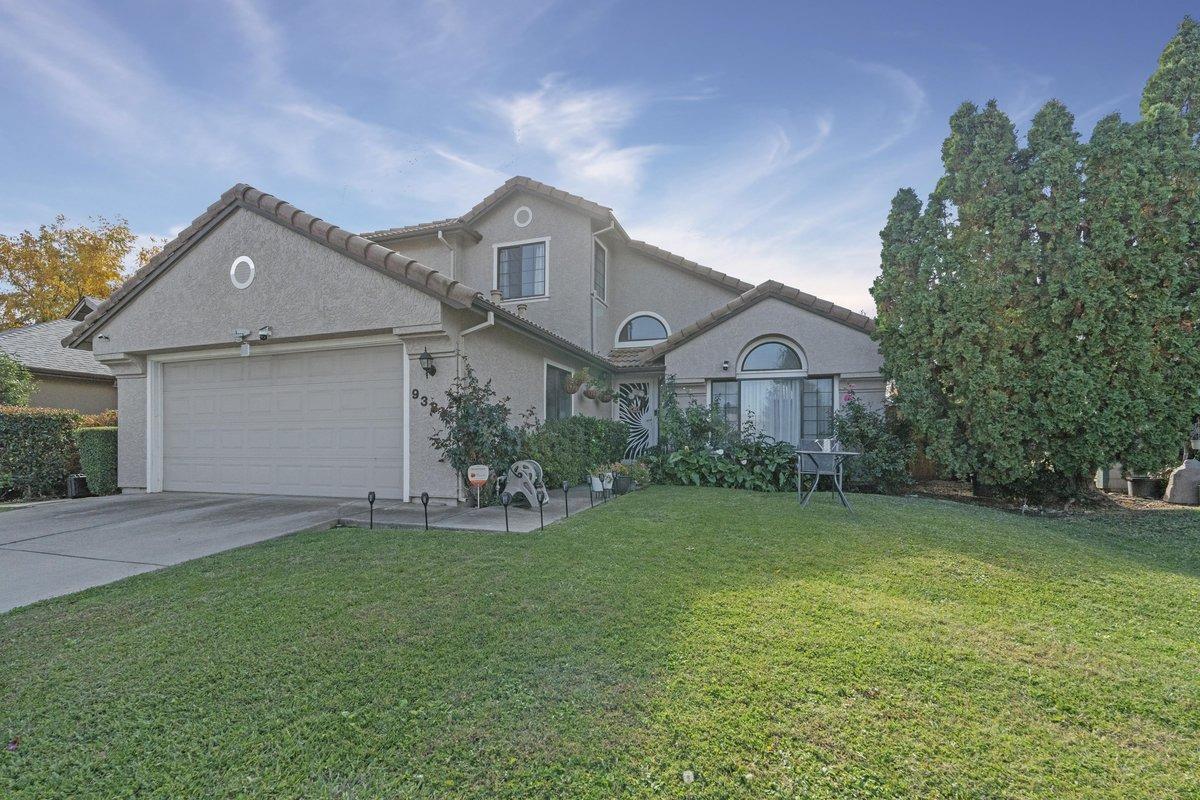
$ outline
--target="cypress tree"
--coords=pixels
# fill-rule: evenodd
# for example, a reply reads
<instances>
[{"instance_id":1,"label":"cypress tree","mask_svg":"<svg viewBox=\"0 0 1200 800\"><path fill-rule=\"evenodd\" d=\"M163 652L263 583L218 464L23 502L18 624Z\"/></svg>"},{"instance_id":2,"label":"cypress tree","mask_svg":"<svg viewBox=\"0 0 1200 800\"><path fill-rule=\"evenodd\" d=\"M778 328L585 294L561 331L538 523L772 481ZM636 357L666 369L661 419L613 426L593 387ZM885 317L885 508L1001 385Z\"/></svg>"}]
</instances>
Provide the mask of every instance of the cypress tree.
<instances>
[{"instance_id":1,"label":"cypress tree","mask_svg":"<svg viewBox=\"0 0 1200 800\"><path fill-rule=\"evenodd\" d=\"M1200 26L1188 15L1180 24L1176 34L1167 44L1160 56L1157 69L1145 86L1141 104L1142 117L1148 117L1153 106L1164 103L1178 109L1186 122L1188 135L1193 138L1200 134Z\"/></svg>"},{"instance_id":2,"label":"cypress tree","mask_svg":"<svg viewBox=\"0 0 1200 800\"><path fill-rule=\"evenodd\" d=\"M1030 424L1024 448L1032 479L1051 495L1075 492L1092 471L1104 440L1090 423L1102 390L1090 352L1095 326L1102 323L1091 300L1096 275L1085 268L1083 241L1083 147L1074 128L1074 118L1062 103L1051 100L1035 116L1020 161L1021 199L1019 209L1025 224L1018 292L1012 300L1022 327L1017 344L1028 378Z\"/></svg>"},{"instance_id":3,"label":"cypress tree","mask_svg":"<svg viewBox=\"0 0 1200 800\"><path fill-rule=\"evenodd\" d=\"M923 211L913 191L897 194L883 234L882 272L873 289L879 308L878 337L885 360L885 375L896 385L899 409L925 442L927 453L952 473L1030 496L1066 494L1080 488L1093 470L1118 460L1132 472L1157 471L1173 462L1194 416L1200 413L1200 218L1200 27L1186 18L1166 49L1143 97L1143 119L1131 126L1115 115L1100 120L1087 144L1081 143L1068 109L1052 100L1034 118L1025 148L1018 150L1013 125L992 101L983 110L966 103L954 113L942 152L944 172Z\"/></svg>"}]
</instances>

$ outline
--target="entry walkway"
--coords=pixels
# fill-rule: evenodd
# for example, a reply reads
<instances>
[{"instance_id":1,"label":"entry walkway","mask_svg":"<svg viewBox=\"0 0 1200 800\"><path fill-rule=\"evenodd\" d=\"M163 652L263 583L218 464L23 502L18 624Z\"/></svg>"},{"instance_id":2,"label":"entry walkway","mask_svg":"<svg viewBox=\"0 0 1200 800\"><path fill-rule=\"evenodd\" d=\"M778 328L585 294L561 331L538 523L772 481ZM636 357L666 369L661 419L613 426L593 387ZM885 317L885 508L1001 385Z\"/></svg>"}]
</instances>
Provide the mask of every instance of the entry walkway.
<instances>
[{"instance_id":1,"label":"entry walkway","mask_svg":"<svg viewBox=\"0 0 1200 800\"><path fill-rule=\"evenodd\" d=\"M592 507L587 486L580 485L570 490L565 501L563 491L559 489L550 490L550 500L542 509L541 519L537 509L527 509L511 505L508 510L508 531L516 533L538 531L543 523L547 525L565 518L568 510L572 516L587 511ZM431 504L429 508L429 529L506 532L504 508L498 505L483 508L438 506ZM420 502L400 503L393 501L376 501L374 523L376 528L424 529L423 509ZM365 527L369 524L368 503L354 503L353 511L339 520L339 524ZM597 498L596 507L602 505Z\"/></svg>"}]
</instances>

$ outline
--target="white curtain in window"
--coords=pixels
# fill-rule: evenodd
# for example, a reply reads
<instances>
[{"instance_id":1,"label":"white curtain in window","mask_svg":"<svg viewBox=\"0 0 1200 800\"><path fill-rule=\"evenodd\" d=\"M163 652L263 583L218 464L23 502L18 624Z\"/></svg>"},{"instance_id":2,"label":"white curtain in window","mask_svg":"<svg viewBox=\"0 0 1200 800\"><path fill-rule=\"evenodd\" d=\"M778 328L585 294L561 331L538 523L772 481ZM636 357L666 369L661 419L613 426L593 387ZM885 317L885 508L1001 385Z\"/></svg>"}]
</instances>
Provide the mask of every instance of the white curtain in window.
<instances>
[{"instance_id":1,"label":"white curtain in window","mask_svg":"<svg viewBox=\"0 0 1200 800\"><path fill-rule=\"evenodd\" d=\"M740 381L742 422L752 421L757 430L778 440L798 444L801 438L802 402L803 378L789 378L785 379L753 379Z\"/></svg>"}]
</instances>

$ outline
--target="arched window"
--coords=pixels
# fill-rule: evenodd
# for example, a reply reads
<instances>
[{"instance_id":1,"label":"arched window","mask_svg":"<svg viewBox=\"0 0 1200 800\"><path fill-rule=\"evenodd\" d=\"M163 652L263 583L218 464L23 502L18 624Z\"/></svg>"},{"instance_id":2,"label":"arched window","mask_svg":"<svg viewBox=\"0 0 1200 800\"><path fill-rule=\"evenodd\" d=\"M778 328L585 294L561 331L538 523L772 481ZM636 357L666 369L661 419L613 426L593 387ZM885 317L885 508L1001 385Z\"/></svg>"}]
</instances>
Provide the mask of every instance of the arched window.
<instances>
[{"instance_id":1,"label":"arched window","mask_svg":"<svg viewBox=\"0 0 1200 800\"><path fill-rule=\"evenodd\" d=\"M774 341L768 341L756 346L745 356L742 366L742 371L779 371L802 370L803 366L800 357L794 349L783 343Z\"/></svg>"},{"instance_id":2,"label":"arched window","mask_svg":"<svg viewBox=\"0 0 1200 800\"><path fill-rule=\"evenodd\" d=\"M635 315L626 320L619 330L618 337L618 345L635 345L650 344L661 341L667 338L669 334L665 323L659 316L646 313Z\"/></svg>"},{"instance_id":3,"label":"arched window","mask_svg":"<svg viewBox=\"0 0 1200 800\"><path fill-rule=\"evenodd\" d=\"M798 347L778 339L766 339L750 344L741 359L736 380L711 381L711 400L730 424L752 423L758 431L776 439L798 445L804 440L830 436L832 431L833 395L834 386L832 377L809 377L804 359Z\"/></svg>"}]
</instances>

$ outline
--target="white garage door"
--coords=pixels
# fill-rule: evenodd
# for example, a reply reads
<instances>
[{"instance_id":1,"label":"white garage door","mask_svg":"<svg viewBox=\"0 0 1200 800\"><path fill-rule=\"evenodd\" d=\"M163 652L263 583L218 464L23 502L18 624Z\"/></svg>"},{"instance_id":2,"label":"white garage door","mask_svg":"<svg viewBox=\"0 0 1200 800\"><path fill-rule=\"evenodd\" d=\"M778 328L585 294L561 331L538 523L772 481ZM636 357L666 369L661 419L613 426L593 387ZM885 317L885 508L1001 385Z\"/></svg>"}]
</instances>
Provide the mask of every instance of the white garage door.
<instances>
[{"instance_id":1,"label":"white garage door","mask_svg":"<svg viewBox=\"0 0 1200 800\"><path fill-rule=\"evenodd\" d=\"M163 490L233 493L361 497L373 489L380 498L401 499L403 467L403 352L400 346L387 345L344 349L164 363L163 367L162 456Z\"/></svg>"}]
</instances>

